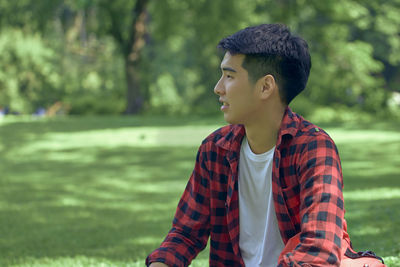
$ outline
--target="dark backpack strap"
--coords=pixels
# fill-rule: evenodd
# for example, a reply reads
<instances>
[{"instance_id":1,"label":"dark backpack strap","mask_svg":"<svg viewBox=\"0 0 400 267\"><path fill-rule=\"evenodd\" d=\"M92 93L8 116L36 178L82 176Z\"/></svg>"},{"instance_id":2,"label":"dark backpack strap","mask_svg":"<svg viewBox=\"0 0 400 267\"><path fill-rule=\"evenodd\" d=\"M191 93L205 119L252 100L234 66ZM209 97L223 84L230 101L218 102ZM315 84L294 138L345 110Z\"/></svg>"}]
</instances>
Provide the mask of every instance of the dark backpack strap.
<instances>
[{"instance_id":1,"label":"dark backpack strap","mask_svg":"<svg viewBox=\"0 0 400 267\"><path fill-rule=\"evenodd\" d=\"M355 259L363 257L371 257L375 258L379 260L384 264L384 260L380 257L375 254L374 252L370 251L364 251L358 252L356 253L352 251L348 248L347 249L345 253L345 257L346 256L349 258Z\"/></svg>"}]
</instances>

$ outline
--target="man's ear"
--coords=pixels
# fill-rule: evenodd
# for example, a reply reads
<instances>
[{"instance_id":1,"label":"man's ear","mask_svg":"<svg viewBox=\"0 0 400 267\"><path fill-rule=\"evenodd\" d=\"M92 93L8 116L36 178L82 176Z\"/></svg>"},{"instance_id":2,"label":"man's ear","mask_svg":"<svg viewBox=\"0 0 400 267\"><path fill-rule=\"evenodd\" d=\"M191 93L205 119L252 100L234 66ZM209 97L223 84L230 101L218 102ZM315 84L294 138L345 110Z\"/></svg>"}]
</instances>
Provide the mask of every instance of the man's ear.
<instances>
[{"instance_id":1,"label":"man's ear","mask_svg":"<svg viewBox=\"0 0 400 267\"><path fill-rule=\"evenodd\" d=\"M266 99L268 98L278 90L276 82L274 76L273 76L269 74L260 78L260 86L261 88L260 95L262 99Z\"/></svg>"}]
</instances>

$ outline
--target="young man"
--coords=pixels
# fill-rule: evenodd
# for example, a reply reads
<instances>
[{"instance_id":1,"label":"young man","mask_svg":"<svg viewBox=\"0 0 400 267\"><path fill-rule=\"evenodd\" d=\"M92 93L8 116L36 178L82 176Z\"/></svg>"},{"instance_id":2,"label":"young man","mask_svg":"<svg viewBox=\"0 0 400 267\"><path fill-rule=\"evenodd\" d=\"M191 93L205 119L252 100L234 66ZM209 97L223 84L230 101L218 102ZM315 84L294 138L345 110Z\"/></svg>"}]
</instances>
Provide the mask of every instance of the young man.
<instances>
[{"instance_id":1,"label":"young man","mask_svg":"<svg viewBox=\"0 0 400 267\"><path fill-rule=\"evenodd\" d=\"M199 149L194 170L177 208L172 228L159 248L150 254L145 263L151 266L188 266L192 260L206 245L210 236L210 266L339 266L344 248L350 244L345 221L342 188L342 175L339 156L333 140L322 130L291 111L288 105L306 86L311 66L311 61L306 42L300 37L292 35L286 26L278 24L266 24L244 29L220 41L218 46L226 52L221 64L222 76L213 90L219 97L224 118L230 125L217 130L205 139ZM291 248L285 246L293 236L300 237Z\"/></svg>"}]
</instances>

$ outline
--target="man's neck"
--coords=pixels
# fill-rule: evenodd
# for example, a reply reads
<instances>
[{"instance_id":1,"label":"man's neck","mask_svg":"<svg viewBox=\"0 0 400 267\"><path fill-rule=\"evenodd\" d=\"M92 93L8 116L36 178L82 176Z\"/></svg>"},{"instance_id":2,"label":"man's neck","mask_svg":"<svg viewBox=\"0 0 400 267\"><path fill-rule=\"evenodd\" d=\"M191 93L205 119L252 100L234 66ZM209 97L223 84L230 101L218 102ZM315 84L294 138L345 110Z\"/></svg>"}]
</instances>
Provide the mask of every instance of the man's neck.
<instances>
[{"instance_id":1,"label":"man's neck","mask_svg":"<svg viewBox=\"0 0 400 267\"><path fill-rule=\"evenodd\" d=\"M266 116L263 120L259 120L258 122L254 122L245 126L247 140L248 140L251 150L256 154L260 154L268 151L276 145L277 139L278 134L284 113L285 109L279 111L274 114L269 113L270 116Z\"/></svg>"}]
</instances>

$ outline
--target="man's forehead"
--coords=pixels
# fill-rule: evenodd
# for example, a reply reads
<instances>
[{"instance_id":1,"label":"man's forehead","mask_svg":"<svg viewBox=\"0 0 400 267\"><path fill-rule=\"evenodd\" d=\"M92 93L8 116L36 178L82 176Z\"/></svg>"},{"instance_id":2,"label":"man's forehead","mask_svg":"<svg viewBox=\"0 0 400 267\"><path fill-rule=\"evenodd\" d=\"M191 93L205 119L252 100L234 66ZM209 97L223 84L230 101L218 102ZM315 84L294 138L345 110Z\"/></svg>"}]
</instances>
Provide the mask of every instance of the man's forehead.
<instances>
[{"instance_id":1,"label":"man's forehead","mask_svg":"<svg viewBox=\"0 0 400 267\"><path fill-rule=\"evenodd\" d=\"M228 51L227 51L224 56L224 57L221 62L221 68L226 67L240 67L242 63L245 56L244 54L232 54Z\"/></svg>"}]
</instances>

